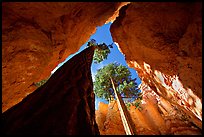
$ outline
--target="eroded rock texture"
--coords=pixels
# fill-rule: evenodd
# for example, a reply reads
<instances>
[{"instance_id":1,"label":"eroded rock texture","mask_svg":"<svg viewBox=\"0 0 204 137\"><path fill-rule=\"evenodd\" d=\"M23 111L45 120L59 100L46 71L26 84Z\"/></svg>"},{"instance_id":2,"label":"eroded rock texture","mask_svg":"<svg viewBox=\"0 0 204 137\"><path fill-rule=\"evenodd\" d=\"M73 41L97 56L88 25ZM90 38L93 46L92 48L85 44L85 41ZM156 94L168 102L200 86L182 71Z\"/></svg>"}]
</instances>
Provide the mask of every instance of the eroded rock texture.
<instances>
[{"instance_id":1,"label":"eroded rock texture","mask_svg":"<svg viewBox=\"0 0 204 137\"><path fill-rule=\"evenodd\" d=\"M49 77L51 72L59 63L63 61L71 54L75 53L84 43L88 41L89 37L96 31L96 27L104 24L116 11L120 7L121 3L117 3L87 2L37 2L3 2L2 5L2 110L3 112L20 101L28 94L29 94L37 88L32 84Z\"/></svg>"},{"instance_id":2,"label":"eroded rock texture","mask_svg":"<svg viewBox=\"0 0 204 137\"><path fill-rule=\"evenodd\" d=\"M105 104L102 102L99 103L99 107L97 111L96 109L96 122L97 122L100 133L100 135L126 135L125 131L123 127L122 121L119 110L117 106L117 105L116 101L111 101L111 103L109 104Z\"/></svg>"},{"instance_id":3,"label":"eroded rock texture","mask_svg":"<svg viewBox=\"0 0 204 137\"><path fill-rule=\"evenodd\" d=\"M202 8L202 3L158 3L137 3L135 2L123 7L120 11L119 17L114 22L111 26L111 33L114 41L118 43L121 51L124 55L129 66L135 68L137 71L139 76L144 84L158 95L184 111L186 114L195 125L202 129L202 105L201 101L202 95L202 41L202 18L201 14Z\"/></svg>"},{"instance_id":4,"label":"eroded rock texture","mask_svg":"<svg viewBox=\"0 0 204 137\"><path fill-rule=\"evenodd\" d=\"M134 127L136 130L136 135L200 135L202 134L202 130L194 124L191 122L191 118L188 116L186 114L183 110L179 108L175 105L173 105L168 101L162 97L160 97L150 88L148 88L145 84L141 84L141 89L143 93L143 99L139 109L134 106L130 106L128 109L128 113L129 113L133 123ZM99 104L99 108L96 112L96 121L98 125L99 129L101 135L108 135L112 134L119 135L125 135L124 129L122 121L120 117L119 110L116 103L116 105L113 105L117 102L115 100L108 105L109 104L102 104L104 103Z\"/></svg>"},{"instance_id":5,"label":"eroded rock texture","mask_svg":"<svg viewBox=\"0 0 204 137\"><path fill-rule=\"evenodd\" d=\"M76 2L78 3L49 2L35 3L29 2L19 3L21 2L8 3L4 2L2 5L2 112L6 111L7 109L21 101L25 97L37 88L32 84L48 77L53 69L69 55L77 51L81 45L83 45L95 31L97 26L103 25L105 22L112 21L111 31L113 40L119 44L119 48L124 55L129 66L136 69L142 82L141 89L145 88L151 91L154 97L166 101L165 109L158 105L159 103L149 103L150 109L155 108L147 114L155 112L161 125L165 125L169 128L162 129L152 121L152 119L145 120L146 116L142 118L143 113L137 111L133 117L139 115L142 117L137 121L142 125L135 125L139 129L138 133L143 134L142 128L150 130L144 130L144 134L167 134L165 133L177 134L177 129L171 129L173 124L166 124L165 118L161 115L170 115L171 113L168 108L172 108L178 109L181 114L185 113L185 118L202 130L202 94L201 90L202 86L202 56L202 33L202 18L201 14L202 8L202 3L152 3L132 2L126 6L127 3L87 3ZM183 124L179 129L185 134L188 134ZM122 7L119 17L114 21L115 18L120 7ZM151 129L152 125L158 127L155 132ZM115 131L120 131L119 133L124 134L122 130L116 128ZM32 109L24 106L24 110ZM106 125L114 125L113 121ZM34 117L39 117L37 112ZM43 97L45 93L38 95ZM17 116L24 112L18 112ZM109 130L108 134L114 133ZM159 108L162 112L158 113ZM33 100L29 98L25 100ZM190 130L189 134L193 134ZM52 94L46 97L53 96ZM28 118L31 115L27 114Z\"/></svg>"},{"instance_id":6,"label":"eroded rock texture","mask_svg":"<svg viewBox=\"0 0 204 137\"><path fill-rule=\"evenodd\" d=\"M45 84L30 94L19 103L11 108L4 112L2 117L3 121L3 127L2 131L6 134L41 135L93 135L99 134L98 126L95 121L95 103L93 89L93 85L91 75L91 68L92 59L94 51L94 46L86 49L80 53L76 55L55 72Z\"/></svg>"}]
</instances>

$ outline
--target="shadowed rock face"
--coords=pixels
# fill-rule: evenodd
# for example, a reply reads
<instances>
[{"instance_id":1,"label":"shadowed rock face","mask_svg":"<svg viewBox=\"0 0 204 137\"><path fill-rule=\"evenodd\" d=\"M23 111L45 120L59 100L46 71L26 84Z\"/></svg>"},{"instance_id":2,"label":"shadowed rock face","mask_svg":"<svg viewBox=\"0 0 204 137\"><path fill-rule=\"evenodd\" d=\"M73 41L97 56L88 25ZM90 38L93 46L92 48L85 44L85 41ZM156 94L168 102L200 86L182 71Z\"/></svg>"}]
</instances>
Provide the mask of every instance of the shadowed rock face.
<instances>
[{"instance_id":1,"label":"shadowed rock face","mask_svg":"<svg viewBox=\"0 0 204 137\"><path fill-rule=\"evenodd\" d=\"M53 74L47 82L25 98L21 102L9 109L3 113L3 132L6 134L38 134L65 135L94 135L99 134L98 128L95 121L95 104L94 99L93 86L90 67L91 67L92 59L94 51L94 47L90 47L75 56L66 63Z\"/></svg>"},{"instance_id":2,"label":"shadowed rock face","mask_svg":"<svg viewBox=\"0 0 204 137\"><path fill-rule=\"evenodd\" d=\"M202 8L202 3L136 3L132 2L127 6L123 7L118 18L113 23L111 27L111 33L114 41L119 44L119 48L124 55L129 66L134 68L138 73L143 85L154 92L154 96L159 96L175 107L185 112L185 117L189 117L189 121L193 123L202 130L202 104L201 100L202 96L202 55L202 18L201 14ZM20 101L25 97L36 89L32 82L37 82L49 76L51 71L55 68L58 63L63 61L67 56L77 51L81 45L83 45L95 31L97 26L103 25L107 21L113 21L115 16L117 16L116 12L122 3L48 3L34 3L30 2L26 3L17 3L2 3L2 110L3 112ZM30 117L38 107L28 107L24 106L26 111L31 110L24 118L19 118L20 122ZM180 131L171 128L172 132L162 130L155 133L151 131L150 133L144 131L144 133L153 134L175 133ZM40 110L32 116L41 119L50 116L46 114L38 116L43 110ZM161 110L163 114L170 114L168 110L169 107L164 105L165 109L160 106ZM147 128L147 122L142 121L141 118L138 127ZM9 123L13 120L18 119L23 112L16 111L16 116L11 119ZM54 95L48 95L44 93L36 95L49 98ZM71 116L79 116L83 112L76 113L74 108L69 107L75 112ZM81 84L86 86L86 81L81 82L77 84L78 90ZM59 84L57 80L49 86L56 87L55 83ZM53 111L51 116L58 115L58 111ZM187 128L182 129L178 129L188 134ZM171 127L172 123L167 121L167 126ZM42 124L36 123L32 125L37 127ZM152 109L150 104L150 112L158 112ZM138 110L135 115L143 115ZM70 128L69 134L76 132ZM55 123L55 120L49 120L48 123ZM56 103L61 100L56 96ZM60 125L55 124L51 125L50 129L55 125L60 127ZM66 130L59 129L61 134ZM75 79L82 77L80 73ZM20 128L17 124L11 126ZM64 86L65 89L69 89L69 86ZM62 86L56 86L61 90ZM71 101L66 100L68 105ZM41 107L42 102L37 105ZM151 121L154 128L154 121ZM72 72L69 77L73 77ZM66 120L61 120L61 122L66 122ZM159 123L164 123L161 119ZM53 103L50 99L48 102ZM58 77L62 77L59 73ZM24 124L29 123L29 120ZM52 131L56 133L59 131ZM158 118L162 116L158 115Z\"/></svg>"},{"instance_id":3,"label":"shadowed rock face","mask_svg":"<svg viewBox=\"0 0 204 137\"><path fill-rule=\"evenodd\" d=\"M32 93L36 88L32 83L37 82L49 77L50 73L59 63L63 61L71 54L75 53L84 43L88 41L89 37L96 31L96 27L102 25L113 15L120 5L120 2L110 2L106 3L100 2L40 2L3 2L2 5L2 103L2 110L3 112L20 101L28 94Z\"/></svg>"}]
</instances>

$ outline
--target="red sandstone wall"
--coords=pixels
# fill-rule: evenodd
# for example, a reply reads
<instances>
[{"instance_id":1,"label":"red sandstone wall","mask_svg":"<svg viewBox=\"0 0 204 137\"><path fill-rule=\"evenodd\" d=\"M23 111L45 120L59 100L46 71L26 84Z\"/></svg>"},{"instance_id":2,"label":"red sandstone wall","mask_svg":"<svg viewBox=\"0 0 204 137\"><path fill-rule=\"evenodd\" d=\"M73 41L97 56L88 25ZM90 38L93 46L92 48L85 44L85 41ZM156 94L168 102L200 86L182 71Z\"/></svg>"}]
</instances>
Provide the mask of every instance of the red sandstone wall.
<instances>
[{"instance_id":1,"label":"red sandstone wall","mask_svg":"<svg viewBox=\"0 0 204 137\"><path fill-rule=\"evenodd\" d=\"M201 14L202 8L202 3L165 3L167 2L159 3L140 3L135 2L123 7L120 11L119 16L111 26L111 33L114 41L117 43L120 50L124 55L129 66L137 70L139 76L143 83L149 87L159 96L164 98L184 111L191 117L193 123L202 129L202 105L201 101L202 95L202 66L202 32L202 18Z\"/></svg>"},{"instance_id":2,"label":"red sandstone wall","mask_svg":"<svg viewBox=\"0 0 204 137\"><path fill-rule=\"evenodd\" d=\"M2 110L3 112L15 104L21 101L25 97L36 89L33 83L47 78L51 72L59 63L63 61L71 54L75 53L89 38L96 30L96 27L104 24L117 10L120 6L121 3L116 2L114 3L105 3L99 2L95 3L91 2L38 2L40 3L32 2L4 2L2 5Z\"/></svg>"},{"instance_id":3,"label":"red sandstone wall","mask_svg":"<svg viewBox=\"0 0 204 137\"><path fill-rule=\"evenodd\" d=\"M200 135L202 131L199 127L195 126L196 125L192 123L192 120L183 110L179 108L175 105L173 105L168 101L162 97L160 97L150 88L143 84L142 83L141 89L143 93L143 98L142 102L141 107L140 109L137 109L133 106L130 107L129 112L135 127L137 136L138 135ZM119 135L123 135L125 134L124 129L117 105L112 105L117 102L112 101L109 105L107 104L100 103L99 106L99 110L96 111L96 121L99 126L99 130L102 136L103 135L112 134ZM107 125L105 129L104 127L108 122L108 127Z\"/></svg>"}]
</instances>

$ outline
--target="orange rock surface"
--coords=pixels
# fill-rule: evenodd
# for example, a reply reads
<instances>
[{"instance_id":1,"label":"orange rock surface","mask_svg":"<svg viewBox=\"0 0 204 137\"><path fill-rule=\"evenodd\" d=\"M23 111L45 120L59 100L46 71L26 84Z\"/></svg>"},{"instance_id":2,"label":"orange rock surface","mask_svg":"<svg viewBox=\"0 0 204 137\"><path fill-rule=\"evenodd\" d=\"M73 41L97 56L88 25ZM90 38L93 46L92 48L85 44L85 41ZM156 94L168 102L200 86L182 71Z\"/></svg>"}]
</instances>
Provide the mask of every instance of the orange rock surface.
<instances>
[{"instance_id":1,"label":"orange rock surface","mask_svg":"<svg viewBox=\"0 0 204 137\"><path fill-rule=\"evenodd\" d=\"M141 89L143 93L143 99L139 109L134 106L130 106L127 113L129 113L133 123L137 135L201 135L202 131L201 129L191 122L191 118L180 108L179 108L175 105L173 105L168 101L162 97L160 97L154 93L154 91L150 89L145 88L144 89L145 85L142 85ZM123 135L125 134L124 129L118 107L117 106L116 101L112 101L109 105L101 103L99 104L99 108L96 112L96 121L98 125L101 136L102 135L112 134L117 135ZM107 125L105 129L104 127L108 122L108 127Z\"/></svg>"},{"instance_id":2,"label":"orange rock surface","mask_svg":"<svg viewBox=\"0 0 204 137\"><path fill-rule=\"evenodd\" d=\"M2 5L2 110L3 112L23 99L27 95L34 91L37 88L32 84L50 76L51 72L59 63L63 61L71 54L75 53L84 43L88 41L89 37L96 31L96 27L104 24L115 12L120 6L120 2L111 3L111 2L106 3L98 2L95 3L91 2L38 2L40 3L32 2L3 2Z\"/></svg>"},{"instance_id":3,"label":"orange rock surface","mask_svg":"<svg viewBox=\"0 0 204 137\"><path fill-rule=\"evenodd\" d=\"M93 89L93 85L91 77L91 66L95 47L91 47L87 48L78 54L73 57L68 61L53 74L46 83L37 89L26 97L19 103L15 105L6 111L2 115L2 130L3 134L8 135L70 135L99 135L98 127L96 123L95 116L95 105Z\"/></svg>"},{"instance_id":4,"label":"orange rock surface","mask_svg":"<svg viewBox=\"0 0 204 137\"><path fill-rule=\"evenodd\" d=\"M100 133L100 135L125 135L125 131L123 127L122 120L120 116L119 109L118 111L117 103L114 101L112 101L109 105L101 102L99 104L99 108L96 112L96 122L97 122Z\"/></svg>"},{"instance_id":5,"label":"orange rock surface","mask_svg":"<svg viewBox=\"0 0 204 137\"><path fill-rule=\"evenodd\" d=\"M96 30L96 27L108 22L113 22L110 29L113 41L117 43L120 51L124 54L126 61L130 67L134 68L142 81L141 90L149 93L143 95L146 100L146 105L145 109L141 111L133 109L129 110L131 114L136 113L131 117L140 124L135 124L138 134L199 134L202 129L202 27L202 2L189 2L185 3L169 2L154 3L132 2L131 3L121 2L104 3L100 2L95 3L89 2L41 2L37 3L29 2L15 2L11 3L3 2L2 5L2 110L3 112L19 102L25 97L36 89L34 83L39 81L48 77L53 69L69 55L76 52L89 38ZM119 123L119 113L114 113L118 116L111 116L114 109L103 112L105 113L97 112L101 116L97 118L100 123L107 121L105 125L99 123L100 130L102 134L121 134L125 133L122 129ZM191 128L192 122L196 127ZM156 118L152 118L151 113ZM114 126L119 124L119 128ZM143 112L146 108L147 113ZM176 113L181 115L177 117ZM181 119L185 119L182 123ZM117 121L111 120L116 119Z\"/></svg>"},{"instance_id":6,"label":"orange rock surface","mask_svg":"<svg viewBox=\"0 0 204 137\"><path fill-rule=\"evenodd\" d=\"M143 84L145 85L158 95L183 110L187 115L191 117L191 122L192 122L202 129L202 83L202 42L202 18L201 14L202 8L202 3L165 3L167 2L159 3L139 3L135 2L121 8L119 15L113 23L110 28L113 39L118 45L119 49L124 55L128 65L136 70Z\"/></svg>"}]
</instances>

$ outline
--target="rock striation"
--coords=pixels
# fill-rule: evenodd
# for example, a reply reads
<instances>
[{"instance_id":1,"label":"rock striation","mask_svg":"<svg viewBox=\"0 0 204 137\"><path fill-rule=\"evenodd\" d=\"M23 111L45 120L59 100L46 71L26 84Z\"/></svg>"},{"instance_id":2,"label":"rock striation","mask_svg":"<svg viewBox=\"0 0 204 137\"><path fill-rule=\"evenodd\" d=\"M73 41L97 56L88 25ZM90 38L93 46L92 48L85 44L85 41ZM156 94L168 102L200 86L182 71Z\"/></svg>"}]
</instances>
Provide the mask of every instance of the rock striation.
<instances>
[{"instance_id":1,"label":"rock striation","mask_svg":"<svg viewBox=\"0 0 204 137\"><path fill-rule=\"evenodd\" d=\"M202 2L178 3L177 2L169 3L164 2L158 3L142 3L132 2L132 3L122 7L118 16L111 26L110 30L114 41L117 43L120 50L124 55L128 65L136 70L142 82L159 96L167 100L173 105L175 105L183 110L190 118L193 123L202 129L202 14Z\"/></svg>"},{"instance_id":2,"label":"rock striation","mask_svg":"<svg viewBox=\"0 0 204 137\"><path fill-rule=\"evenodd\" d=\"M52 75L46 83L37 89L26 97L19 103L6 111L2 114L3 126L2 130L4 134L13 135L79 135L95 135L99 134L98 127L95 120L95 97L93 91L93 85L91 75L91 65L95 47L89 47L80 53L76 55L67 62Z\"/></svg>"},{"instance_id":3,"label":"rock striation","mask_svg":"<svg viewBox=\"0 0 204 137\"><path fill-rule=\"evenodd\" d=\"M155 92L144 84L142 84L141 89L143 93L143 98L142 103L139 108L135 108L135 106L129 106L128 111L132 120L134 127L136 130L136 135L202 135L202 130L191 122L191 118L187 116L185 112L180 108L175 105L173 105L168 101L162 97L155 94ZM113 101L108 104L100 103L99 108L96 112L96 121L98 125L99 129L101 135L112 135L110 134L119 135L125 135L125 133L123 125L119 111L116 101Z\"/></svg>"},{"instance_id":4,"label":"rock striation","mask_svg":"<svg viewBox=\"0 0 204 137\"><path fill-rule=\"evenodd\" d=\"M111 101L111 103L109 104L105 104L102 102L99 103L99 107L97 111L96 109L96 120L100 133L100 135L126 135L125 131L123 127L122 121L118 107L116 101Z\"/></svg>"},{"instance_id":5,"label":"rock striation","mask_svg":"<svg viewBox=\"0 0 204 137\"><path fill-rule=\"evenodd\" d=\"M202 130L202 31L202 2L189 2L185 3L171 2L150 3L144 2L111 2L107 3L99 2L41 2L37 3L29 2L3 2L2 5L2 113L19 102L29 94L36 90L34 83L47 78L52 70L69 55L77 51L81 45L83 45L96 30L96 26L100 26L108 22L113 22L110 29L113 39L113 41L117 43L120 50L124 55L128 65L136 70L142 82L141 89L145 92L150 91L154 99L146 100L148 114L155 113L160 124L170 128L163 128L157 124L150 118L146 121L141 117L149 118L142 113L136 110L131 113L137 114L132 117L140 124L135 126L139 129L138 134L199 134L198 128ZM114 120L107 123L102 132L101 128L103 125L99 124L99 129L102 134L124 134L123 130L114 126ZM183 123L177 121L177 125L183 125L173 128L172 122L183 117L190 123L185 127ZM31 116L30 112L38 108L28 108L23 105L26 112L31 109L26 115L26 119ZM171 116L172 112L168 110L173 110L185 116ZM17 119L24 111L18 109L19 112L13 120ZM192 124L197 129L193 133L190 127ZM41 96L47 95L48 98L53 96L51 92L49 96L43 92ZM105 127L111 126L111 123L113 128L105 130ZM104 113L100 113L103 117L100 121L105 121L104 118ZM163 115L167 116L171 117L166 121ZM40 119L37 112L34 116ZM8 115L14 108L6 112ZM119 125L117 117L115 125ZM26 100L32 100L28 95ZM17 106L21 106L25 100L24 100ZM143 94L144 98L150 94ZM37 92L30 96L36 96ZM48 103L53 103L50 99ZM139 120L136 116L141 116ZM23 119L19 119L20 124ZM108 115L112 114L109 110ZM54 84L49 86L50 89ZM28 120L23 122L29 123ZM77 77L81 77L80 73ZM110 121L113 118L109 117ZM12 126L17 127L17 124ZM82 85L86 83L85 80Z\"/></svg>"}]
</instances>

